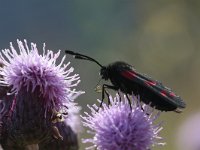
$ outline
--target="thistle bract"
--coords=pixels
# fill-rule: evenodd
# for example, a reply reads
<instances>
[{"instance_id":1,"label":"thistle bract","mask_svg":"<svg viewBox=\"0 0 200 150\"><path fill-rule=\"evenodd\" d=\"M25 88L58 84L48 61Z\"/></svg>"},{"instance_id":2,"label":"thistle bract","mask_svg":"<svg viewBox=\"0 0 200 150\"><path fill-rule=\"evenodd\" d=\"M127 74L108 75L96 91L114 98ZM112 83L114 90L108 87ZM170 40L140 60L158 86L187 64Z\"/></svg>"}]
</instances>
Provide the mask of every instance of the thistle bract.
<instances>
[{"instance_id":1,"label":"thistle bract","mask_svg":"<svg viewBox=\"0 0 200 150\"><path fill-rule=\"evenodd\" d=\"M157 115L152 115L152 111L150 114L150 108L144 104L142 107L136 97L132 97L132 104L131 109L126 96L122 99L117 95L114 99L110 96L111 105L108 106L104 103L102 108L97 112L98 107L94 104L92 107L88 106L91 111L91 115L85 112L86 116L82 117L84 121L83 122L83 126L90 128L89 133L91 133L94 137L90 139L84 139L82 143L91 143L94 145L86 149L93 149L95 146L99 150L146 150L150 149L153 145L160 145L164 144L158 141L162 139L162 138L158 136L159 131L163 128L158 125L153 125L154 120L159 116Z\"/></svg>"}]
</instances>

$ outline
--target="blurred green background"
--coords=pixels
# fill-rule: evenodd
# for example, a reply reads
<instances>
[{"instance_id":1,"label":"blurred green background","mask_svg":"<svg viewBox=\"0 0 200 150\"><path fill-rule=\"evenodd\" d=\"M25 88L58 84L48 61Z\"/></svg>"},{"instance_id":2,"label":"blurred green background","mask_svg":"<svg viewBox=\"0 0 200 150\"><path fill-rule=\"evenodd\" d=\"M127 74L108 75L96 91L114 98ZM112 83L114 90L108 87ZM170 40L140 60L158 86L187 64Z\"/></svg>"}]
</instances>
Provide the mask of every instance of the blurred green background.
<instances>
[{"instance_id":1,"label":"blurred green background","mask_svg":"<svg viewBox=\"0 0 200 150\"><path fill-rule=\"evenodd\" d=\"M63 1L37 0L22 0L18 1L0 1L0 49L9 48L9 41L15 42L18 37L20 40L26 39L30 42L35 42L41 48L44 41L48 48L55 50L62 49L60 50L70 49L90 56L96 59L104 65L119 60L123 60L132 65L140 72L145 73L162 82L167 86L171 88L186 101L187 107L182 114L177 114L173 112L162 113L159 120L164 122L164 128L161 134L167 143L165 147L157 147L153 149L173 150L176 149L176 133L181 123L188 116L192 113L200 110L200 79L199 81L200 73L200 1L196 0L171 0L165 1L155 0L151 1L121 0L105 0L101 1L87 0L67 0ZM101 98L101 94L93 91L99 79L99 68L96 64L85 61L75 60L68 56L67 60L72 62L76 72L80 74L82 82L80 84L79 89L85 90L86 94L78 98L77 102L83 107L83 111L86 111L86 105L96 103L96 98ZM87 137L84 133L80 137ZM81 145L81 149L84 149L84 145Z\"/></svg>"}]
</instances>

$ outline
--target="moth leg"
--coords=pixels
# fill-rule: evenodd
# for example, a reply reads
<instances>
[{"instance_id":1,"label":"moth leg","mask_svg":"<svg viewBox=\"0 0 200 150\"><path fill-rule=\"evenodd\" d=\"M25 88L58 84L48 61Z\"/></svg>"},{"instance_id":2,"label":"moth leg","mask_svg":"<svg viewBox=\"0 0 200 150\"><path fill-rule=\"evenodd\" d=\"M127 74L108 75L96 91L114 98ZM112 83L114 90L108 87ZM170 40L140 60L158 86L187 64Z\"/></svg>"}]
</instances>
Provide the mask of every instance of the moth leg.
<instances>
[{"instance_id":1,"label":"moth leg","mask_svg":"<svg viewBox=\"0 0 200 150\"><path fill-rule=\"evenodd\" d=\"M105 84L103 84L102 89L102 100L100 104L99 108L102 107L103 101L105 97L105 92L108 98L108 104L110 104L109 95L107 91L105 90L108 89L118 90L118 88L114 86Z\"/></svg>"},{"instance_id":2,"label":"moth leg","mask_svg":"<svg viewBox=\"0 0 200 150\"><path fill-rule=\"evenodd\" d=\"M117 92L119 96L119 100L121 103L121 96L119 91Z\"/></svg>"},{"instance_id":3,"label":"moth leg","mask_svg":"<svg viewBox=\"0 0 200 150\"><path fill-rule=\"evenodd\" d=\"M110 104L109 93L108 94L107 90L105 90L105 93L107 97L108 101L108 107Z\"/></svg>"},{"instance_id":4,"label":"moth leg","mask_svg":"<svg viewBox=\"0 0 200 150\"><path fill-rule=\"evenodd\" d=\"M127 92L126 95L125 93L126 97L128 100L129 105L131 110L132 110L131 102L130 97L129 99Z\"/></svg>"}]
</instances>

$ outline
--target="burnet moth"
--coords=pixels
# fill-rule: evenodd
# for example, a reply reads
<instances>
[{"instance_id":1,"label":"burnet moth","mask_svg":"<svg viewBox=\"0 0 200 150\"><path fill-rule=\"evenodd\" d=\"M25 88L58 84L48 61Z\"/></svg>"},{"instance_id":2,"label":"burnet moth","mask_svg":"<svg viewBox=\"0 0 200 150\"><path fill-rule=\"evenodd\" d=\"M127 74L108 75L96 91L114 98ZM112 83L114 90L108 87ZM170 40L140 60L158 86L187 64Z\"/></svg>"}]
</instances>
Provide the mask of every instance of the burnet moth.
<instances>
[{"instance_id":1,"label":"burnet moth","mask_svg":"<svg viewBox=\"0 0 200 150\"><path fill-rule=\"evenodd\" d=\"M186 105L184 101L170 89L162 84L162 83L156 80L151 79L149 76L142 74L138 72L130 65L126 63L121 61L112 63L107 66L104 66L94 59L85 55L81 54L68 50L67 49L64 53L72 55L77 59L81 59L90 61L94 62L100 66L101 67L100 74L102 79L111 81L112 85L103 84L102 89L102 102L104 98L105 88L107 88L115 90L119 90L126 94L131 94L138 95L140 96L140 100L146 104L148 104L156 109L163 111L170 111L181 112L182 109L186 107Z\"/></svg>"}]
</instances>

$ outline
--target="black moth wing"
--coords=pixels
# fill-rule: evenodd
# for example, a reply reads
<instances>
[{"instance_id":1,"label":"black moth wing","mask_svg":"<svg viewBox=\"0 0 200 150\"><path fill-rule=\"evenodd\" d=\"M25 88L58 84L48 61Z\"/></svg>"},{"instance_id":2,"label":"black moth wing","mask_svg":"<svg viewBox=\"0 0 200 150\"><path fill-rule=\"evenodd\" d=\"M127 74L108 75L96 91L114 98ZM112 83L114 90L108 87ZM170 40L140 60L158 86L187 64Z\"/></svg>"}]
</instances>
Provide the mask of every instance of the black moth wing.
<instances>
[{"instance_id":1,"label":"black moth wing","mask_svg":"<svg viewBox=\"0 0 200 150\"><path fill-rule=\"evenodd\" d=\"M159 110L164 111L176 111L178 107L178 109L182 109L186 107L186 105L182 99L173 92L172 91L172 90L167 87L163 86L164 85L160 82L152 79L146 75L136 72L131 65L122 62L118 63L115 63L118 65L112 65L112 66L116 72L115 73L120 75L117 78L121 81L117 83L119 87L122 92L132 94L130 93L139 94L140 98L144 103L149 104ZM111 82L115 84L116 81L113 81L111 77ZM117 67L114 66L119 66Z\"/></svg>"},{"instance_id":2,"label":"black moth wing","mask_svg":"<svg viewBox=\"0 0 200 150\"><path fill-rule=\"evenodd\" d=\"M154 107L157 109L165 111L175 110L178 108L185 108L185 104L182 99L173 92L168 88L162 85L163 84L159 82L141 74L132 70L130 71L125 71L121 72L121 75L134 84L138 84L138 91L141 96L141 100L145 102L145 103L149 103ZM140 92L145 92L143 93Z\"/></svg>"}]
</instances>

